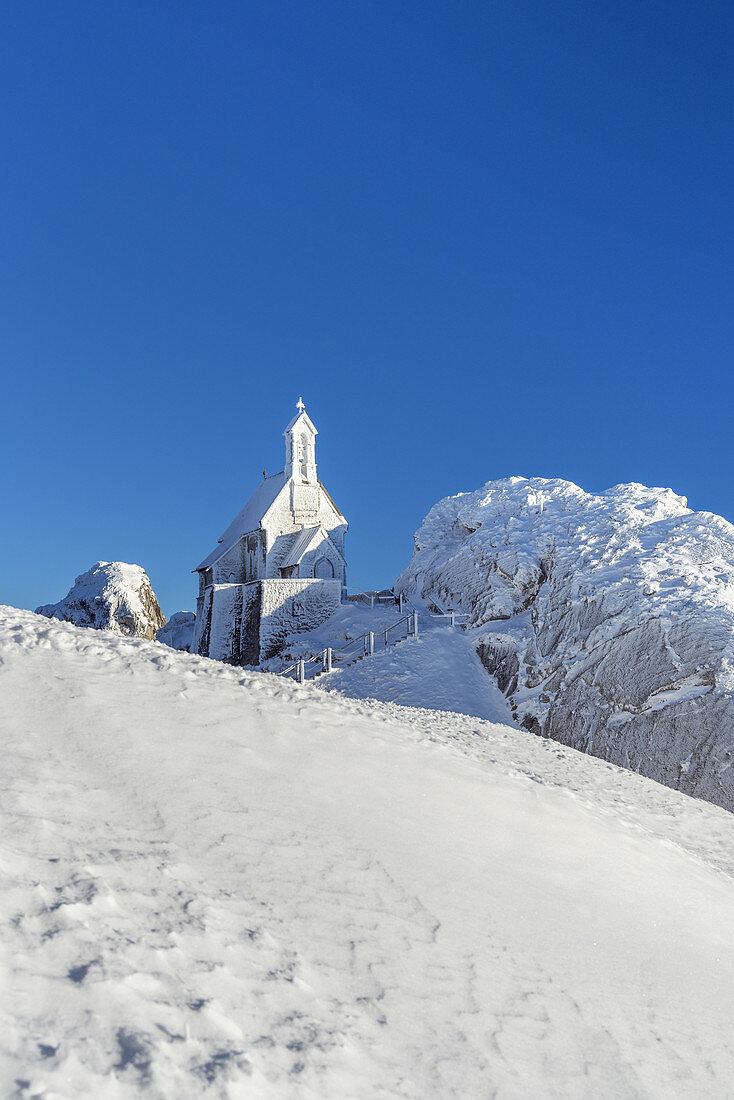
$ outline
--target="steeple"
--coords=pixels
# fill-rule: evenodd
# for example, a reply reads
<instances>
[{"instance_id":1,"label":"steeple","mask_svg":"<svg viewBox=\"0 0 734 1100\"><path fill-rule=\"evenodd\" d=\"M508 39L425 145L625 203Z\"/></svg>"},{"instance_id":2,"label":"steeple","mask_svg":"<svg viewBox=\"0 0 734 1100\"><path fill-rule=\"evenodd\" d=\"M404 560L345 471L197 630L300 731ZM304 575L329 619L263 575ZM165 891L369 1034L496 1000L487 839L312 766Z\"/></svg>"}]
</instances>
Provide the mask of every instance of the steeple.
<instances>
[{"instance_id":1,"label":"steeple","mask_svg":"<svg viewBox=\"0 0 734 1100\"><path fill-rule=\"evenodd\" d=\"M286 443L285 475L298 484L317 484L315 453L315 438L318 432L305 410L305 406L300 396L297 405L297 413L284 432Z\"/></svg>"}]
</instances>

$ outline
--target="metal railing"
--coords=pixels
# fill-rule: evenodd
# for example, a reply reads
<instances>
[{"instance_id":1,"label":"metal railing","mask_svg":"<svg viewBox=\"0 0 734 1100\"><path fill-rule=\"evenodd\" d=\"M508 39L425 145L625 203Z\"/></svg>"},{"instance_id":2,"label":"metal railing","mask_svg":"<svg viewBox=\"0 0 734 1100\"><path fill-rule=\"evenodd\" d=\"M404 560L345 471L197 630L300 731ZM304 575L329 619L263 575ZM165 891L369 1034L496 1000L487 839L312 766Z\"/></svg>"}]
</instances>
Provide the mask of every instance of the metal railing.
<instances>
[{"instance_id":1,"label":"metal railing","mask_svg":"<svg viewBox=\"0 0 734 1100\"><path fill-rule=\"evenodd\" d=\"M409 636L418 636L418 613L415 611L378 633L370 631L350 640L340 648L327 647L316 655L302 656L278 673L283 676L293 676L298 682L303 683L308 679L314 679L323 673L332 671L335 665L346 666L364 657L371 656L378 650L384 650ZM400 632L397 637L393 635L396 631Z\"/></svg>"},{"instance_id":2,"label":"metal railing","mask_svg":"<svg viewBox=\"0 0 734 1100\"><path fill-rule=\"evenodd\" d=\"M432 617L434 620L439 619L444 619L449 620L449 624L453 629L457 626L464 627L468 618L468 616L464 613L460 613L452 610L438 613L432 613Z\"/></svg>"},{"instance_id":3,"label":"metal railing","mask_svg":"<svg viewBox=\"0 0 734 1100\"><path fill-rule=\"evenodd\" d=\"M469 617L466 613L454 611L451 607L446 605L440 599L428 594L425 598L436 610L427 612L432 621L443 619L448 620L452 628L458 626L464 628ZM401 608L406 605L414 608L414 606L408 597L402 595L396 598L399 599Z\"/></svg>"},{"instance_id":4,"label":"metal railing","mask_svg":"<svg viewBox=\"0 0 734 1100\"><path fill-rule=\"evenodd\" d=\"M368 592L360 589L347 587L345 590L347 602L362 603L368 603L372 609L379 604L396 604L400 601L393 593L386 590Z\"/></svg>"},{"instance_id":5,"label":"metal railing","mask_svg":"<svg viewBox=\"0 0 734 1100\"><path fill-rule=\"evenodd\" d=\"M292 677L301 683L315 679L322 674L333 671L334 667L340 665L345 666L384 650L410 636L418 637L418 612L408 598L401 595L393 598L402 611L406 605L414 609L410 613L379 632L368 631L349 641L340 648L326 647L317 654L300 657L280 671L279 675ZM436 613L429 613L429 621L444 620L453 628L464 625L467 618L465 614L442 608ZM431 598L435 607L440 607L439 603ZM387 596L380 598L387 600ZM372 594L362 593L367 596Z\"/></svg>"}]
</instances>

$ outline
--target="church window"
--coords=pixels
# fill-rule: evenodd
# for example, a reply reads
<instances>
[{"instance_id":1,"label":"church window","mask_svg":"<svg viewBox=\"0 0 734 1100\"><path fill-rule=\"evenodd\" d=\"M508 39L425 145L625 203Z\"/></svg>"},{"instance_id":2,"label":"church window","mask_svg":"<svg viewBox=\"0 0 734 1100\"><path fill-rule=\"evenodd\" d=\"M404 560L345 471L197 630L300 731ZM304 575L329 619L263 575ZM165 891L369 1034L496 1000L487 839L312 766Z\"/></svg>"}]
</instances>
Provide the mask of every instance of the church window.
<instances>
[{"instance_id":1,"label":"church window","mask_svg":"<svg viewBox=\"0 0 734 1100\"><path fill-rule=\"evenodd\" d=\"M332 562L325 556L319 559L315 564L314 571L314 577L320 579L334 579L334 568Z\"/></svg>"},{"instance_id":2,"label":"church window","mask_svg":"<svg viewBox=\"0 0 734 1100\"><path fill-rule=\"evenodd\" d=\"M302 436L299 440L298 455L301 466L301 474L304 480L307 480L308 474L308 442L306 437Z\"/></svg>"}]
</instances>

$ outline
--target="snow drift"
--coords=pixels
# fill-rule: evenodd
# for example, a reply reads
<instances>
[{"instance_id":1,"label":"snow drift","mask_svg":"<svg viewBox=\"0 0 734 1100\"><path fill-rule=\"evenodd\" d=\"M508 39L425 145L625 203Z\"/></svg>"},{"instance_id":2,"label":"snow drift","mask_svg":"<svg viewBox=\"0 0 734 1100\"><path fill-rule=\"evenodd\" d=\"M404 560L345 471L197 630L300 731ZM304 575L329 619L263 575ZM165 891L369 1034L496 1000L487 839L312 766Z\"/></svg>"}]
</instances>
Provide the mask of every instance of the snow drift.
<instances>
[{"instance_id":1,"label":"snow drift","mask_svg":"<svg viewBox=\"0 0 734 1100\"><path fill-rule=\"evenodd\" d=\"M620 1097L730 1097L734 1070L734 816L553 742L466 716L349 701L257 671L244 671L138 639L124 638L2 607L0 614L3 781L0 821L0 1096L68 1100L243 1100L464 1100L475 1097L616 1100Z\"/></svg>"},{"instance_id":2,"label":"snow drift","mask_svg":"<svg viewBox=\"0 0 734 1100\"><path fill-rule=\"evenodd\" d=\"M57 603L37 607L36 613L80 626L109 631L124 635L152 639L166 622L146 572L141 566L119 562L99 562L77 578L67 596Z\"/></svg>"},{"instance_id":3,"label":"snow drift","mask_svg":"<svg viewBox=\"0 0 734 1100\"><path fill-rule=\"evenodd\" d=\"M476 492L446 498L433 507L416 535L413 559L395 587L415 600L431 596L466 613L479 655L510 700L516 718L526 728L641 773L682 791L734 810L734 538L734 527L718 515L688 510L685 499L668 490L629 483L594 496L567 481L516 477L490 482Z\"/></svg>"}]
</instances>

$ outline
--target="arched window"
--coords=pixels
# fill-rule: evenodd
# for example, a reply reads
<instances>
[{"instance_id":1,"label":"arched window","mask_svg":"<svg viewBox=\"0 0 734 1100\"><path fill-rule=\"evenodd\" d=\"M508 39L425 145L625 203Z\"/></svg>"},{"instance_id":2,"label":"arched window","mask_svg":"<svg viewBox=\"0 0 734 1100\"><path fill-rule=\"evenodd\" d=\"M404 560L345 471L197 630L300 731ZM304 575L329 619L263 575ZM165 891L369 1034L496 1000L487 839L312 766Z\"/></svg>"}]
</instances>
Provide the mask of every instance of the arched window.
<instances>
[{"instance_id":1,"label":"arched window","mask_svg":"<svg viewBox=\"0 0 734 1100\"><path fill-rule=\"evenodd\" d=\"M327 557L323 556L315 562L314 573L314 577L320 579L334 579L334 567L331 561Z\"/></svg>"},{"instance_id":2,"label":"arched window","mask_svg":"<svg viewBox=\"0 0 734 1100\"><path fill-rule=\"evenodd\" d=\"M298 448L298 459L301 466L301 475L306 481L308 473L308 438L303 434L299 439Z\"/></svg>"}]
</instances>

